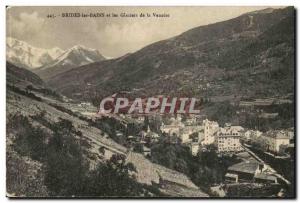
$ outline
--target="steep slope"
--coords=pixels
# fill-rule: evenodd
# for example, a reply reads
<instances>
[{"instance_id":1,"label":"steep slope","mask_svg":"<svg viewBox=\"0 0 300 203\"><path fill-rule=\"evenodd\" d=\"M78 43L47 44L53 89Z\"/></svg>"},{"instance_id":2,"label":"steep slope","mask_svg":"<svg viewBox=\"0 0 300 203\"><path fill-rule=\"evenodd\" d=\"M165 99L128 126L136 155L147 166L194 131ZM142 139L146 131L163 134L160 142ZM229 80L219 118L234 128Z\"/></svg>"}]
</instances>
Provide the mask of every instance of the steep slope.
<instances>
[{"instance_id":1,"label":"steep slope","mask_svg":"<svg viewBox=\"0 0 300 203\"><path fill-rule=\"evenodd\" d=\"M72 69L73 68L99 61L105 60L105 58L100 54L98 50L88 48L78 45L75 46L66 51L57 58L50 63L34 71L45 80L48 80L56 75L57 75Z\"/></svg>"},{"instance_id":2,"label":"steep slope","mask_svg":"<svg viewBox=\"0 0 300 203\"><path fill-rule=\"evenodd\" d=\"M6 56L8 61L17 66L29 69L34 69L45 65L49 63L62 54L64 52L60 48L44 49L39 48L32 46L25 42L11 37L7 37L6 50Z\"/></svg>"},{"instance_id":3,"label":"steep slope","mask_svg":"<svg viewBox=\"0 0 300 203\"><path fill-rule=\"evenodd\" d=\"M176 196L189 196L189 194L199 197L209 197L196 186L195 186L187 176L183 174L152 163L141 154L131 153L128 149L112 140L106 132L100 128L97 128L91 125L88 118L71 108L78 104L68 103L61 99L51 91L45 88L42 80L35 74L25 69L17 67L7 62L7 91L6 104L7 132L6 136L7 168L7 195L11 197L43 197L52 196L45 184L45 166L41 158L42 154L38 154L34 160L30 155L23 155L29 147L23 143L36 141L40 137L46 136L46 140L49 140L53 135L56 129L55 124L61 120L66 121L74 127L71 135L78 142L83 153L84 160L88 161L89 167L93 170L97 163L101 163L107 160L114 154L123 155L127 157L127 162L133 163L137 168L137 181L146 188L151 187L156 187L165 195ZM171 193L169 189L160 188L158 174L165 180L175 184L177 189L181 191L177 194ZM32 130L32 134L37 133L35 139L23 140L22 137L28 136L28 130ZM98 151L101 146L105 149L103 154ZM68 126L60 125L59 128L64 130ZM24 120L30 122L25 126ZM16 150L19 144L21 151ZM144 174L152 174L145 178ZM21 139L21 144L15 141ZM67 174L70 168L63 172ZM152 169L156 169L154 175ZM36 151L39 146L33 149ZM141 167L146 164L148 167ZM72 180L65 180L66 182ZM158 184L154 186L153 183ZM87 171L82 172L87 173Z\"/></svg>"},{"instance_id":4,"label":"steep slope","mask_svg":"<svg viewBox=\"0 0 300 203\"><path fill-rule=\"evenodd\" d=\"M40 86L44 85L44 83L40 77L33 73L28 70L24 69L25 68L20 68L8 62L7 61L6 68L6 78L7 84L12 85L23 85L21 86L31 85Z\"/></svg>"},{"instance_id":5,"label":"steep slope","mask_svg":"<svg viewBox=\"0 0 300 203\"><path fill-rule=\"evenodd\" d=\"M282 9L270 9L248 13L230 20L209 25L197 27L173 38L152 44L132 54L116 59L86 65L61 74L49 80L49 84L65 95L75 98L90 100L94 98L99 98L116 92L125 90L134 94L142 95L171 94L181 94L203 97L221 97L226 96L231 97L280 96L293 92L294 52L294 8L289 7ZM280 76L283 71L284 77Z\"/></svg>"}]
</instances>

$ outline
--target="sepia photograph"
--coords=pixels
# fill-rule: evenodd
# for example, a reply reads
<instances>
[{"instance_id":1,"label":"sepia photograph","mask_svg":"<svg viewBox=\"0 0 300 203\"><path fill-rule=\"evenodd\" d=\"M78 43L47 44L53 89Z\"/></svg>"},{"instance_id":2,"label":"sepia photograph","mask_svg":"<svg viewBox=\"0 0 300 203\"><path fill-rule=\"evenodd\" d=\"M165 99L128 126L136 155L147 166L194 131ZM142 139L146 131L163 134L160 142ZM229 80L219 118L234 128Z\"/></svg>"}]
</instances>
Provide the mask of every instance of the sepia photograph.
<instances>
[{"instance_id":1,"label":"sepia photograph","mask_svg":"<svg viewBox=\"0 0 300 203\"><path fill-rule=\"evenodd\" d=\"M10 199L36 198L151 199L296 199L296 193L296 27L296 9L292 6L14 6L6 5L6 12L6 139L6 197Z\"/></svg>"}]
</instances>

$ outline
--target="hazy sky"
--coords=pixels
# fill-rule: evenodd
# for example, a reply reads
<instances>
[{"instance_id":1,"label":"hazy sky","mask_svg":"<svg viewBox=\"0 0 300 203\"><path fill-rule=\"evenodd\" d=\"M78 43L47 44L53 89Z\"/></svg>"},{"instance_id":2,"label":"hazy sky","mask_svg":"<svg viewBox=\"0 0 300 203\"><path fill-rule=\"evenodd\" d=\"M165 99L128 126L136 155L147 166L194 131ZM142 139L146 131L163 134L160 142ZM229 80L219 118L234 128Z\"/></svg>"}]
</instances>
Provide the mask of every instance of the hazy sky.
<instances>
[{"instance_id":1,"label":"hazy sky","mask_svg":"<svg viewBox=\"0 0 300 203\"><path fill-rule=\"evenodd\" d=\"M7 9L7 35L27 42L37 47L48 48L59 47L63 49L67 49L75 45L80 44L91 48L98 49L104 56L115 57L121 56L129 52L134 52L148 44L175 36L183 32L195 27L225 20L236 17L244 13L256 10L263 9L267 7L12 7ZM81 17L63 18L61 13L71 13L69 12L90 13L102 13L109 14L114 13L119 15L119 17L89 17L85 18ZM134 14L149 13L152 17L120 17L120 13ZM153 13L169 14L170 17L164 18L157 18L152 16ZM47 14L54 14L56 18L47 18Z\"/></svg>"}]
</instances>

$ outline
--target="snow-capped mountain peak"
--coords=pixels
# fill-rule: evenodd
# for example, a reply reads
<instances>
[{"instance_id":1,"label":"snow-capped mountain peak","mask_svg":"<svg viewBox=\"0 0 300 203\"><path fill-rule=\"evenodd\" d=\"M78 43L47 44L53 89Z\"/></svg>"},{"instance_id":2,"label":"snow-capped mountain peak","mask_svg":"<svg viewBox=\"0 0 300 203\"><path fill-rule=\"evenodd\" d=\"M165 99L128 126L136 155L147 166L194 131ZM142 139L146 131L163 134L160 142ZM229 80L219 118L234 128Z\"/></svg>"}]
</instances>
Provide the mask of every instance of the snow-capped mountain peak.
<instances>
[{"instance_id":1,"label":"snow-capped mountain peak","mask_svg":"<svg viewBox=\"0 0 300 203\"><path fill-rule=\"evenodd\" d=\"M57 58L46 65L40 68L35 71L42 79L46 80L46 81L52 77L54 77L57 75L83 65L86 65L91 63L101 61L106 59L102 56L98 50L85 47L81 45L76 45L64 51L60 56L57 57Z\"/></svg>"},{"instance_id":2,"label":"snow-capped mountain peak","mask_svg":"<svg viewBox=\"0 0 300 203\"><path fill-rule=\"evenodd\" d=\"M94 49L88 48L82 45L76 45L64 51L58 47L56 47L49 49L38 48L31 45L25 42L8 36L6 45L7 49L6 54L8 61L17 66L22 67L29 69L35 69L44 70L53 67L64 69L66 70L71 68L76 67L103 60L105 59L98 50Z\"/></svg>"},{"instance_id":3,"label":"snow-capped mountain peak","mask_svg":"<svg viewBox=\"0 0 300 203\"><path fill-rule=\"evenodd\" d=\"M52 57L54 59L58 57L62 54L63 54L64 51L61 49L57 47L55 47L51 49L50 48L48 52Z\"/></svg>"},{"instance_id":4,"label":"snow-capped mountain peak","mask_svg":"<svg viewBox=\"0 0 300 203\"><path fill-rule=\"evenodd\" d=\"M82 45L76 45L71 48L69 49L72 50L79 50L83 49L88 50L92 48L83 47L85 46Z\"/></svg>"},{"instance_id":5,"label":"snow-capped mountain peak","mask_svg":"<svg viewBox=\"0 0 300 203\"><path fill-rule=\"evenodd\" d=\"M6 49L6 53L7 61L8 61L18 66L23 67L29 69L34 69L45 65L49 63L59 56L64 52L63 50L57 47L56 48L48 49L38 48L31 45L26 42L10 37L7 38Z\"/></svg>"},{"instance_id":6,"label":"snow-capped mountain peak","mask_svg":"<svg viewBox=\"0 0 300 203\"><path fill-rule=\"evenodd\" d=\"M62 66L60 67L67 66L72 66L76 67L88 64L93 62L100 61L105 59L99 52L98 50L85 47L81 45L75 45L66 51L53 61L53 63L49 64L45 68L52 66Z\"/></svg>"}]
</instances>

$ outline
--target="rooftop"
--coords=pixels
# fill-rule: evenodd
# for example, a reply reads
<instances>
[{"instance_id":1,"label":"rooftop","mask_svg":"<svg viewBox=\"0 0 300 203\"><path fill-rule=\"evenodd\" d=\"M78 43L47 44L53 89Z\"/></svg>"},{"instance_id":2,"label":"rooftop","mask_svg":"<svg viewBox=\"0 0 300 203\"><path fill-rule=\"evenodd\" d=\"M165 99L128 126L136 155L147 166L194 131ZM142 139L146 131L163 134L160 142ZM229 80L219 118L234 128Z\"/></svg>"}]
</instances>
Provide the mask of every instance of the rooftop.
<instances>
[{"instance_id":1,"label":"rooftop","mask_svg":"<svg viewBox=\"0 0 300 203\"><path fill-rule=\"evenodd\" d=\"M255 178L260 179L266 180L270 180L275 182L277 179L277 178L271 175L270 175L263 173L259 173L255 175Z\"/></svg>"},{"instance_id":2,"label":"rooftop","mask_svg":"<svg viewBox=\"0 0 300 203\"><path fill-rule=\"evenodd\" d=\"M238 176L239 175L228 173L227 174L226 172L225 177L233 178L237 178Z\"/></svg>"},{"instance_id":3,"label":"rooftop","mask_svg":"<svg viewBox=\"0 0 300 203\"><path fill-rule=\"evenodd\" d=\"M218 136L235 136L239 137L240 136L238 132L235 128L229 127L223 127L225 128L220 128L218 134Z\"/></svg>"},{"instance_id":4,"label":"rooftop","mask_svg":"<svg viewBox=\"0 0 300 203\"><path fill-rule=\"evenodd\" d=\"M290 139L290 137L287 131L279 130L272 130L268 131L262 135L264 136L277 139Z\"/></svg>"},{"instance_id":5,"label":"rooftop","mask_svg":"<svg viewBox=\"0 0 300 203\"><path fill-rule=\"evenodd\" d=\"M259 165L257 162L240 162L242 163L235 164L229 167L228 170L229 171L239 172L248 173L254 174L256 171Z\"/></svg>"}]
</instances>

